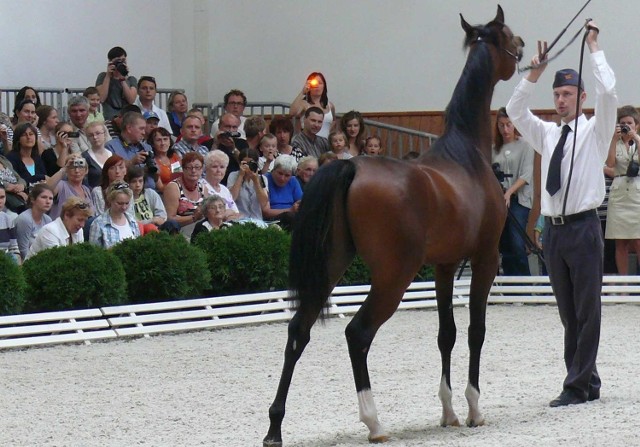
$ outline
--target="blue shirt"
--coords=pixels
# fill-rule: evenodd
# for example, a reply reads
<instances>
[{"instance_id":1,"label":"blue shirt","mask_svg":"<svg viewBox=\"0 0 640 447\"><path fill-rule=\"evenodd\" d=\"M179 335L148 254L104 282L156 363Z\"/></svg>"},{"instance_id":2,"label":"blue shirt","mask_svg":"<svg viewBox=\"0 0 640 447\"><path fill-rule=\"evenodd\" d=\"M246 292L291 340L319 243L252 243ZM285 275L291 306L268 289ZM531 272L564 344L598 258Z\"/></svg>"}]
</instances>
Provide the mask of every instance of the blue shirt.
<instances>
[{"instance_id":1,"label":"blue shirt","mask_svg":"<svg viewBox=\"0 0 640 447\"><path fill-rule=\"evenodd\" d=\"M144 151L151 153L152 149L150 145L143 141L136 144L129 144L123 141L122 138L114 138L105 144L105 148L111 151L114 155L118 155L127 161L131 160L138 152ZM145 188L150 188L155 190L155 182L152 177L148 175L145 182ZM145 167L145 162L137 165L143 168Z\"/></svg>"},{"instance_id":2,"label":"blue shirt","mask_svg":"<svg viewBox=\"0 0 640 447\"><path fill-rule=\"evenodd\" d=\"M269 197L270 209L286 209L292 207L295 202L301 200L303 194L302 189L296 177L292 176L288 183L284 187L277 186L272 177L271 173L267 173L266 176L268 181Z\"/></svg>"}]
</instances>

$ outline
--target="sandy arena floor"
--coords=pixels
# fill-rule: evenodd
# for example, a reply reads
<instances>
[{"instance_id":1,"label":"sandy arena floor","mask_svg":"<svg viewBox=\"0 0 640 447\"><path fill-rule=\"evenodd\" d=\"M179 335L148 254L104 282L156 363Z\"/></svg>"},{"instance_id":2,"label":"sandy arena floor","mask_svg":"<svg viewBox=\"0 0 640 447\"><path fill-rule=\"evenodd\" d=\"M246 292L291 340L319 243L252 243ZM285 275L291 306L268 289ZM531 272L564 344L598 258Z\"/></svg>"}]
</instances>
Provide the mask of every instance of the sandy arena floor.
<instances>
[{"instance_id":1,"label":"sandy arena floor","mask_svg":"<svg viewBox=\"0 0 640 447\"><path fill-rule=\"evenodd\" d=\"M0 446L261 446L268 427L268 408L274 396L281 367L287 327L285 323L269 325L132 339L81 345L67 345L0 352L1 403ZM442 428L438 425L441 409L437 394L441 366L436 342L437 314L433 311L400 311L382 328L375 341L368 361L380 419L393 437L387 446L637 446L640 405L638 329L640 306L618 305L604 307L599 367L603 382L601 401L559 409L548 408L548 401L559 393L563 377L562 332L555 306L490 306L488 313L488 330L481 364L481 406L488 425L478 428ZM283 440L286 447L367 446L367 428L358 421L357 403L343 331L348 319L333 319L313 329L312 340L296 369L283 428ZM468 352L466 346L467 308L457 308L458 342L453 354L452 379L456 412L463 421L468 407L463 395L466 382Z\"/></svg>"}]
</instances>

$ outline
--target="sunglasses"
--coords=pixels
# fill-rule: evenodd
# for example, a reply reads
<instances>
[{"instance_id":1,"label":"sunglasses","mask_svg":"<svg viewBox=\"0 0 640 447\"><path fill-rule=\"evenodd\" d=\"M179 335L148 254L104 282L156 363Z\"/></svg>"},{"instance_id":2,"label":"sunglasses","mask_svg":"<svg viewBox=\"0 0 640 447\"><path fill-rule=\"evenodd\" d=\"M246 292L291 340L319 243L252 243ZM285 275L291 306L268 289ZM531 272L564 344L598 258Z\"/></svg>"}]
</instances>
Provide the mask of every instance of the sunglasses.
<instances>
[{"instance_id":1,"label":"sunglasses","mask_svg":"<svg viewBox=\"0 0 640 447\"><path fill-rule=\"evenodd\" d=\"M113 186L113 190L119 191L120 190L127 189L129 188L129 184L127 183L120 183Z\"/></svg>"}]
</instances>

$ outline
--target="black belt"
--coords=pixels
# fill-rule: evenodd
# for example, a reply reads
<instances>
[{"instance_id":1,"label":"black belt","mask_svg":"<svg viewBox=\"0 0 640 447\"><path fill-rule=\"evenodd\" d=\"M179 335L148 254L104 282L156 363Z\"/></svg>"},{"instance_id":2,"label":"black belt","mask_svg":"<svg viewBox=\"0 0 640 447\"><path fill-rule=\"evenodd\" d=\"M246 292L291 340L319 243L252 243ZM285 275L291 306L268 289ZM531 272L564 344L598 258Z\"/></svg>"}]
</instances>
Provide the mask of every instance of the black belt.
<instances>
[{"instance_id":1,"label":"black belt","mask_svg":"<svg viewBox=\"0 0 640 447\"><path fill-rule=\"evenodd\" d=\"M592 216L597 217L597 209L591 209L589 210L583 211L575 214L563 216L555 216L550 217L545 215L545 223L556 226L563 225L582 220Z\"/></svg>"}]
</instances>

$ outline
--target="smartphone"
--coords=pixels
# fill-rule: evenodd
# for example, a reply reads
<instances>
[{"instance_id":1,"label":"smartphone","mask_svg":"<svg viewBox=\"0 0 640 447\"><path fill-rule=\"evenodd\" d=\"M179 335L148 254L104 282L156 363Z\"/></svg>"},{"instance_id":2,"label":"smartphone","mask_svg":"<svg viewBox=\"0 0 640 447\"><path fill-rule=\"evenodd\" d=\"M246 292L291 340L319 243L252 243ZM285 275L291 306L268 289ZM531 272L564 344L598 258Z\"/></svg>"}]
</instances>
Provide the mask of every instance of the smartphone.
<instances>
[{"instance_id":1,"label":"smartphone","mask_svg":"<svg viewBox=\"0 0 640 447\"><path fill-rule=\"evenodd\" d=\"M78 138L80 136L80 132L75 131L73 132L67 132L68 139L69 138Z\"/></svg>"}]
</instances>

